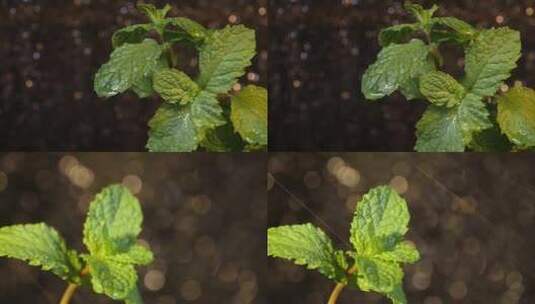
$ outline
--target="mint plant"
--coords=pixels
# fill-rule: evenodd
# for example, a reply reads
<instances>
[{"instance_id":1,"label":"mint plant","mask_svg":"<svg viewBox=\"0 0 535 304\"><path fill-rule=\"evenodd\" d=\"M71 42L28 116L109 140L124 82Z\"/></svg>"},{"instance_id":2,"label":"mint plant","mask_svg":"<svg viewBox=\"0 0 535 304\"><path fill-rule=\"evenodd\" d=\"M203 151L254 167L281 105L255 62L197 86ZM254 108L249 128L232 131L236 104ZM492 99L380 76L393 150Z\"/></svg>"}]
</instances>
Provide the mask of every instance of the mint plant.
<instances>
[{"instance_id":1,"label":"mint plant","mask_svg":"<svg viewBox=\"0 0 535 304\"><path fill-rule=\"evenodd\" d=\"M137 274L134 266L139 265L147 265L153 261L153 255L150 250L137 243L138 236L141 231L143 216L139 201L122 185L112 185L102 190L94 199L90 205L83 232L83 242L88 249L88 253L80 254L67 247L64 240L55 229L43 223L9 226L0 228L0 256L13 258L26 261L33 266L40 266L43 270L51 272L69 283L59 303L64 304L69 304L73 295L79 286L90 286L96 293L106 295L115 300L121 300L128 304L139 304L143 303L137 287Z\"/></svg>"},{"instance_id":2,"label":"mint plant","mask_svg":"<svg viewBox=\"0 0 535 304\"><path fill-rule=\"evenodd\" d=\"M268 256L292 260L299 265L304 265L309 269L318 271L329 279L335 281L336 285L329 298L328 304L335 304L340 294L345 287L354 287L366 292L373 291L386 295L395 304L407 303L402 284L404 273L401 267L401 263L414 263L420 259L419 251L409 242L402 239L408 230L410 216L406 201L392 188L385 186L381 186L373 189L363 196L362 200L357 204L350 231L350 241L353 247L351 251L346 251L335 249L332 242L324 232L311 224L284 226L268 229Z\"/></svg>"},{"instance_id":3,"label":"mint plant","mask_svg":"<svg viewBox=\"0 0 535 304\"><path fill-rule=\"evenodd\" d=\"M404 7L415 19L414 23L396 25L382 30L379 35L379 43L383 48L379 54L376 62L370 66L363 76L362 83L362 92L368 100L378 100L399 90L409 100L427 100L430 105L417 125L417 141L415 150L421 152L461 152L468 150L481 152L494 151L526 150L535 148L535 91L518 84L509 90L499 90L510 77L512 72L521 56L521 44L520 33L507 27L487 29L478 29L463 21L453 17L435 17L438 6L426 9L419 5L407 2ZM441 70L444 60L439 47L445 44L450 44L463 48L465 52L464 76L458 80Z\"/></svg>"},{"instance_id":4,"label":"mint plant","mask_svg":"<svg viewBox=\"0 0 535 304\"><path fill-rule=\"evenodd\" d=\"M130 90L143 99L158 94L164 102L149 123L150 130L147 146L148 150L154 152L188 152L200 149L217 152L263 150L267 147L267 89L252 85L246 86L238 93L233 93L238 81L245 73L256 53L256 45L255 32L242 25L228 26L219 30L207 29L195 21L185 18L170 18L166 17L172 6L166 5L162 10L148 4L142 4L137 7L150 19L150 23L133 25L119 30L112 37L113 51L108 62L101 67L95 76L94 89L99 97L108 98ZM180 58L174 47L179 44L194 47L199 53L199 75L193 78L177 68Z\"/></svg>"}]
</instances>

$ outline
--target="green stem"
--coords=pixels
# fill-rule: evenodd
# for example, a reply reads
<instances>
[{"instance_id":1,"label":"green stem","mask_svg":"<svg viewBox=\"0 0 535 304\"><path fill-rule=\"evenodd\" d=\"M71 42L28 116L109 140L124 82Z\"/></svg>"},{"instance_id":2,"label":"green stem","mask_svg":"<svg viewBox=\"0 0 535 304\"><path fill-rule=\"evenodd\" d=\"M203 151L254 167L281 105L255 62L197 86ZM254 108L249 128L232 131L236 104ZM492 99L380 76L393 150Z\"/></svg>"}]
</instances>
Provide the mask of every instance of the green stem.
<instances>
[{"instance_id":1,"label":"green stem","mask_svg":"<svg viewBox=\"0 0 535 304\"><path fill-rule=\"evenodd\" d=\"M66 288L65 292L64 292L59 304L69 304L75 292L78 287L78 285L73 283L69 283L68 287ZM81 272L80 275L82 277L88 274L89 274L89 267L86 266Z\"/></svg>"},{"instance_id":2,"label":"green stem","mask_svg":"<svg viewBox=\"0 0 535 304\"><path fill-rule=\"evenodd\" d=\"M345 288L346 284L344 283L338 283L335 287L331 294L327 304L336 304L338 298L344 288Z\"/></svg>"},{"instance_id":3,"label":"green stem","mask_svg":"<svg viewBox=\"0 0 535 304\"><path fill-rule=\"evenodd\" d=\"M429 45L433 44L432 43L431 35L430 32L425 29L422 29L425 34L426 40Z\"/></svg>"},{"instance_id":4,"label":"green stem","mask_svg":"<svg viewBox=\"0 0 535 304\"><path fill-rule=\"evenodd\" d=\"M167 53L169 60L171 64L171 68L175 68L178 64L178 57L171 44L169 44L167 48Z\"/></svg>"},{"instance_id":5,"label":"green stem","mask_svg":"<svg viewBox=\"0 0 535 304\"><path fill-rule=\"evenodd\" d=\"M438 63L439 67L442 67L444 64L444 59L440 52L440 51L437 46L433 46L431 50L431 52L437 63Z\"/></svg>"},{"instance_id":6,"label":"green stem","mask_svg":"<svg viewBox=\"0 0 535 304\"><path fill-rule=\"evenodd\" d=\"M78 287L78 285L71 283L70 283L64 293L60 301L60 304L69 304L75 292Z\"/></svg>"},{"instance_id":7,"label":"green stem","mask_svg":"<svg viewBox=\"0 0 535 304\"><path fill-rule=\"evenodd\" d=\"M442 67L444 63L444 59L438 47L439 46L434 45L431 38L431 34L429 30L422 28L423 33L424 32L426 39L428 45L431 46L431 53L436 63L440 66L438 67Z\"/></svg>"},{"instance_id":8,"label":"green stem","mask_svg":"<svg viewBox=\"0 0 535 304\"><path fill-rule=\"evenodd\" d=\"M337 283L330 296L327 304L336 304L339 297L344 288L347 286L347 283ZM346 274L351 275L357 272L357 265L354 265L354 266L346 272L348 273Z\"/></svg>"}]
</instances>

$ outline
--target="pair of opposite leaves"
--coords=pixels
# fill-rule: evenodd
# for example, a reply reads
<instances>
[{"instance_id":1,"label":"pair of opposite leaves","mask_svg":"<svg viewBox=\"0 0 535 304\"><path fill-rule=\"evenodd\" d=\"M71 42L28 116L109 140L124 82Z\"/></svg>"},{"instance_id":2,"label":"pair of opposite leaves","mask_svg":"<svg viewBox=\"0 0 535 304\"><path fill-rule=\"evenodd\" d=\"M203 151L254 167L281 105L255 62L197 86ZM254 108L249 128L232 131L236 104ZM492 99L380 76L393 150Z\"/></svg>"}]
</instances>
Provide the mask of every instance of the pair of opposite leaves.
<instances>
[{"instance_id":1,"label":"pair of opposite leaves","mask_svg":"<svg viewBox=\"0 0 535 304\"><path fill-rule=\"evenodd\" d=\"M376 63L370 66L363 77L362 90L367 99L375 100L390 94L399 89L409 100L426 98L432 104L417 126L417 151L464 151L467 146L477 151L488 149L507 150L511 148L508 144L507 139L520 148L535 148L535 92L528 88L516 87L498 99L497 113L492 113L484 102L486 98L494 97L498 89L510 76L521 54L521 42L519 33L506 27L487 30L478 30L461 20L451 17L432 17L437 8L425 10L419 6L411 5L417 8L413 15L426 17L417 17L418 23L397 25L383 30L379 36L380 43L384 48L379 55ZM443 42L449 42L466 47L465 79L460 83L448 74L437 71L436 62L432 56L435 49ZM420 31L428 31L431 42L429 45L417 38L404 43ZM508 138L501 136L499 128Z\"/></svg>"},{"instance_id":2,"label":"pair of opposite leaves","mask_svg":"<svg viewBox=\"0 0 535 304\"><path fill-rule=\"evenodd\" d=\"M402 286L404 273L401 267L401 263L414 263L420 259L419 253L412 243L403 240L403 236L407 233L410 216L406 202L396 191L389 187L384 186L371 189L357 204L350 230L350 241L353 247L351 251L336 250L328 236L320 229L310 224L277 227L268 229L268 255L281 258L292 260L299 265L304 265L309 269L315 269L330 279L342 284L368 291L374 291L386 295L395 304L406 304L407 301ZM353 260L355 264L351 264L349 260ZM357 271L348 271L355 268Z\"/></svg>"},{"instance_id":3,"label":"pair of opposite leaves","mask_svg":"<svg viewBox=\"0 0 535 304\"><path fill-rule=\"evenodd\" d=\"M152 151L194 151L201 145L211 150L220 151L232 148L233 135L225 127L229 118L232 122L233 128L251 148L267 146L267 90L253 85L247 86L238 94L232 97L230 114L225 113L218 100L218 95L228 93L245 72L256 52L256 41L254 31L243 26L228 26L221 30L208 30L201 25L187 18L165 18L170 6L160 10L152 6L142 6L142 11L151 18L152 24L139 24L127 27L116 32L112 38L114 50L108 63L104 64L97 73L95 80L95 90L100 97L111 97L131 89L142 99L157 93L166 101L156 113L149 123L151 129L147 146ZM200 74L196 82L180 70L170 68L167 51L180 41L192 45L199 51L199 68ZM146 38L152 30L158 32L164 43L160 44L154 39ZM230 146L225 147L224 139L231 141Z\"/></svg>"},{"instance_id":4,"label":"pair of opposite leaves","mask_svg":"<svg viewBox=\"0 0 535 304\"><path fill-rule=\"evenodd\" d=\"M141 231L143 216L139 202L123 185L113 185L104 189L97 195L90 205L83 232L84 236L83 241L88 250L89 254L79 254L67 247L64 240L55 229L43 223L9 226L0 228L0 256L4 256L23 260L34 266L41 266L42 270L50 271L64 280L77 285L91 285L96 293L104 294L115 300L123 300L128 304L139 304L143 303L137 287L137 275L134 265L146 265L152 262L153 256L151 251L137 243L138 236Z\"/></svg>"}]
</instances>

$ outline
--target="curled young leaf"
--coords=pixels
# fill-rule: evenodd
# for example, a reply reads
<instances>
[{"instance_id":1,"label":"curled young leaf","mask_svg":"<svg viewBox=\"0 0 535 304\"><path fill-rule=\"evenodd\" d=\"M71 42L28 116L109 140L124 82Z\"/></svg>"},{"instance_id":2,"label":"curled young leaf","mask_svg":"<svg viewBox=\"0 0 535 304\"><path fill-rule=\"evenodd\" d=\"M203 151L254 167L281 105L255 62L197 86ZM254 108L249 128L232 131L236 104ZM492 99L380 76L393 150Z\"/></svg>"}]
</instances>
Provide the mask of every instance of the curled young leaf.
<instances>
[{"instance_id":1,"label":"curled young leaf","mask_svg":"<svg viewBox=\"0 0 535 304\"><path fill-rule=\"evenodd\" d=\"M114 49L119 47L126 43L133 44L137 44L143 42L144 39L147 38L147 34L154 28L151 24L138 24L136 25L132 25L121 29L115 32L112 37L112 44Z\"/></svg>"},{"instance_id":2,"label":"curled young leaf","mask_svg":"<svg viewBox=\"0 0 535 304\"><path fill-rule=\"evenodd\" d=\"M451 42L456 43L461 45L465 45L474 39L475 39L479 31L469 24L459 19L452 17L442 17L438 18L433 18L433 26L431 34L431 40L436 43Z\"/></svg>"},{"instance_id":3,"label":"curled young leaf","mask_svg":"<svg viewBox=\"0 0 535 304\"><path fill-rule=\"evenodd\" d=\"M153 71L148 73L145 77L138 81L134 82L131 88L133 92L137 94L139 98L147 98L152 96L156 93L153 87L153 77L154 73L164 69L169 69L169 64L166 56L162 55L158 61L158 63L153 70Z\"/></svg>"},{"instance_id":4,"label":"curled young leaf","mask_svg":"<svg viewBox=\"0 0 535 304\"><path fill-rule=\"evenodd\" d=\"M422 77L420 81L420 91L431 103L438 106L453 107L460 103L466 94L466 91L463 86L456 81L453 77L445 73L439 71L435 71L427 74Z\"/></svg>"},{"instance_id":5,"label":"curled young leaf","mask_svg":"<svg viewBox=\"0 0 535 304\"><path fill-rule=\"evenodd\" d=\"M407 43L412 35L419 29L418 24L398 24L400 25L395 25L382 30L379 35L379 43L383 48L393 43L400 44Z\"/></svg>"},{"instance_id":6,"label":"curled young leaf","mask_svg":"<svg viewBox=\"0 0 535 304\"><path fill-rule=\"evenodd\" d=\"M166 101L170 103L179 103L182 105L188 104L194 100L200 90L197 84L186 74L176 69L163 69L153 74L153 82L154 90Z\"/></svg>"},{"instance_id":7,"label":"curled young leaf","mask_svg":"<svg viewBox=\"0 0 535 304\"><path fill-rule=\"evenodd\" d=\"M425 65L421 70L418 76L407 81L401 84L400 89L401 94L409 101L414 100L420 99L421 100L425 99L420 90L420 76L425 75L431 72L436 71L437 67L434 59L429 56Z\"/></svg>"},{"instance_id":8,"label":"curled young leaf","mask_svg":"<svg viewBox=\"0 0 535 304\"><path fill-rule=\"evenodd\" d=\"M143 4L138 4L138 10L145 14L153 23L157 24L164 19L172 8L169 4L166 4L162 9L158 9L157 7L152 4L145 4L141 3Z\"/></svg>"},{"instance_id":9,"label":"curled young leaf","mask_svg":"<svg viewBox=\"0 0 535 304\"><path fill-rule=\"evenodd\" d=\"M205 27L198 23L188 18L180 17L176 18L166 18L166 27L164 33L164 40L168 42L173 43L184 41L194 42L195 46L200 47L205 40L209 36L209 31Z\"/></svg>"},{"instance_id":10,"label":"curled young leaf","mask_svg":"<svg viewBox=\"0 0 535 304\"><path fill-rule=\"evenodd\" d=\"M437 5L433 5L430 9L426 9L422 6L418 4L414 4L408 0L404 6L407 11L419 22L419 26L426 32L430 32L432 25L432 20L434 15L439 8Z\"/></svg>"}]
</instances>

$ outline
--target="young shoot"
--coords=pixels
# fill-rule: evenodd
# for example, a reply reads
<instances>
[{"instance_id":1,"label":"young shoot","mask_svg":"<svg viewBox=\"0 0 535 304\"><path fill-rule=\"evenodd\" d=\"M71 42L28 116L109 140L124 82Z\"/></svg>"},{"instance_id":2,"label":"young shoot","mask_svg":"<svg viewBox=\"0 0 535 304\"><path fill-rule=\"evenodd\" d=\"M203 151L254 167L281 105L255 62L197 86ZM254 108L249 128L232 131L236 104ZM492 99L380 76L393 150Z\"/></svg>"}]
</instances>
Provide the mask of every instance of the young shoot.
<instances>
[{"instance_id":1,"label":"young shoot","mask_svg":"<svg viewBox=\"0 0 535 304\"><path fill-rule=\"evenodd\" d=\"M419 252L412 243L404 240L404 236L408 230L410 217L406 201L394 190L390 187L382 186L370 190L357 204L350 230L350 242L353 248L349 251L340 250L335 248L330 238L320 229L311 224L284 226L268 229L268 256L290 260L299 265L303 265L312 270L316 270L336 284L328 300L327 304L335 304L341 292L347 287L359 289L366 292L377 292L386 296L395 304L406 304L407 302L402 286L404 274L401 263L414 263L420 259Z\"/></svg>"},{"instance_id":2,"label":"young shoot","mask_svg":"<svg viewBox=\"0 0 535 304\"><path fill-rule=\"evenodd\" d=\"M55 229L43 223L18 225L9 226L0 228L0 256L22 260L33 266L40 266L42 270L49 271L69 283L59 302L61 304L69 304L76 290L82 286L92 288L94 292L105 295L114 300L120 300L128 304L142 304L143 302L137 287L137 273L135 269L135 265L149 265L153 260L153 252L136 242L141 229L143 216L140 204L126 187L119 185L113 185L103 189L94 199L90 205L83 232L83 240L88 252L81 254L67 247L64 240Z\"/></svg>"},{"instance_id":3,"label":"young shoot","mask_svg":"<svg viewBox=\"0 0 535 304\"><path fill-rule=\"evenodd\" d=\"M535 90L522 86L519 81L514 85L505 85L521 56L521 41L519 32L507 27L485 29L477 28L455 17L436 17L437 5L428 10L419 5L407 2L405 8L414 19L413 23L396 25L382 30L379 35L379 43L382 47L376 62L369 67L362 79L362 91L367 100L379 100L399 90L409 100L423 100L428 102L429 106L416 127L417 140L415 150L421 152L462 152L468 150L480 152L530 150L535 148ZM442 70L444 61L440 48L445 44L451 44L464 50L464 76L457 79Z\"/></svg>"},{"instance_id":4,"label":"young shoot","mask_svg":"<svg viewBox=\"0 0 535 304\"><path fill-rule=\"evenodd\" d=\"M149 23L132 25L117 31L112 38L113 51L108 62L101 66L95 77L94 88L99 97L109 98L130 90L142 98L158 95L164 101L148 124L150 128L148 142L146 146L151 152L189 152L199 150L220 152L265 150L267 143L267 106L268 94L266 89L255 85L241 86L238 81L245 73L256 53L255 31L242 25L228 26L222 29L208 29L193 20L181 17L167 17L172 7L168 5L161 9L149 4L142 4L137 7L149 18ZM193 46L199 54L198 67L199 75L188 75L179 69L179 62L184 58L175 50L177 45Z\"/></svg>"}]
</instances>

